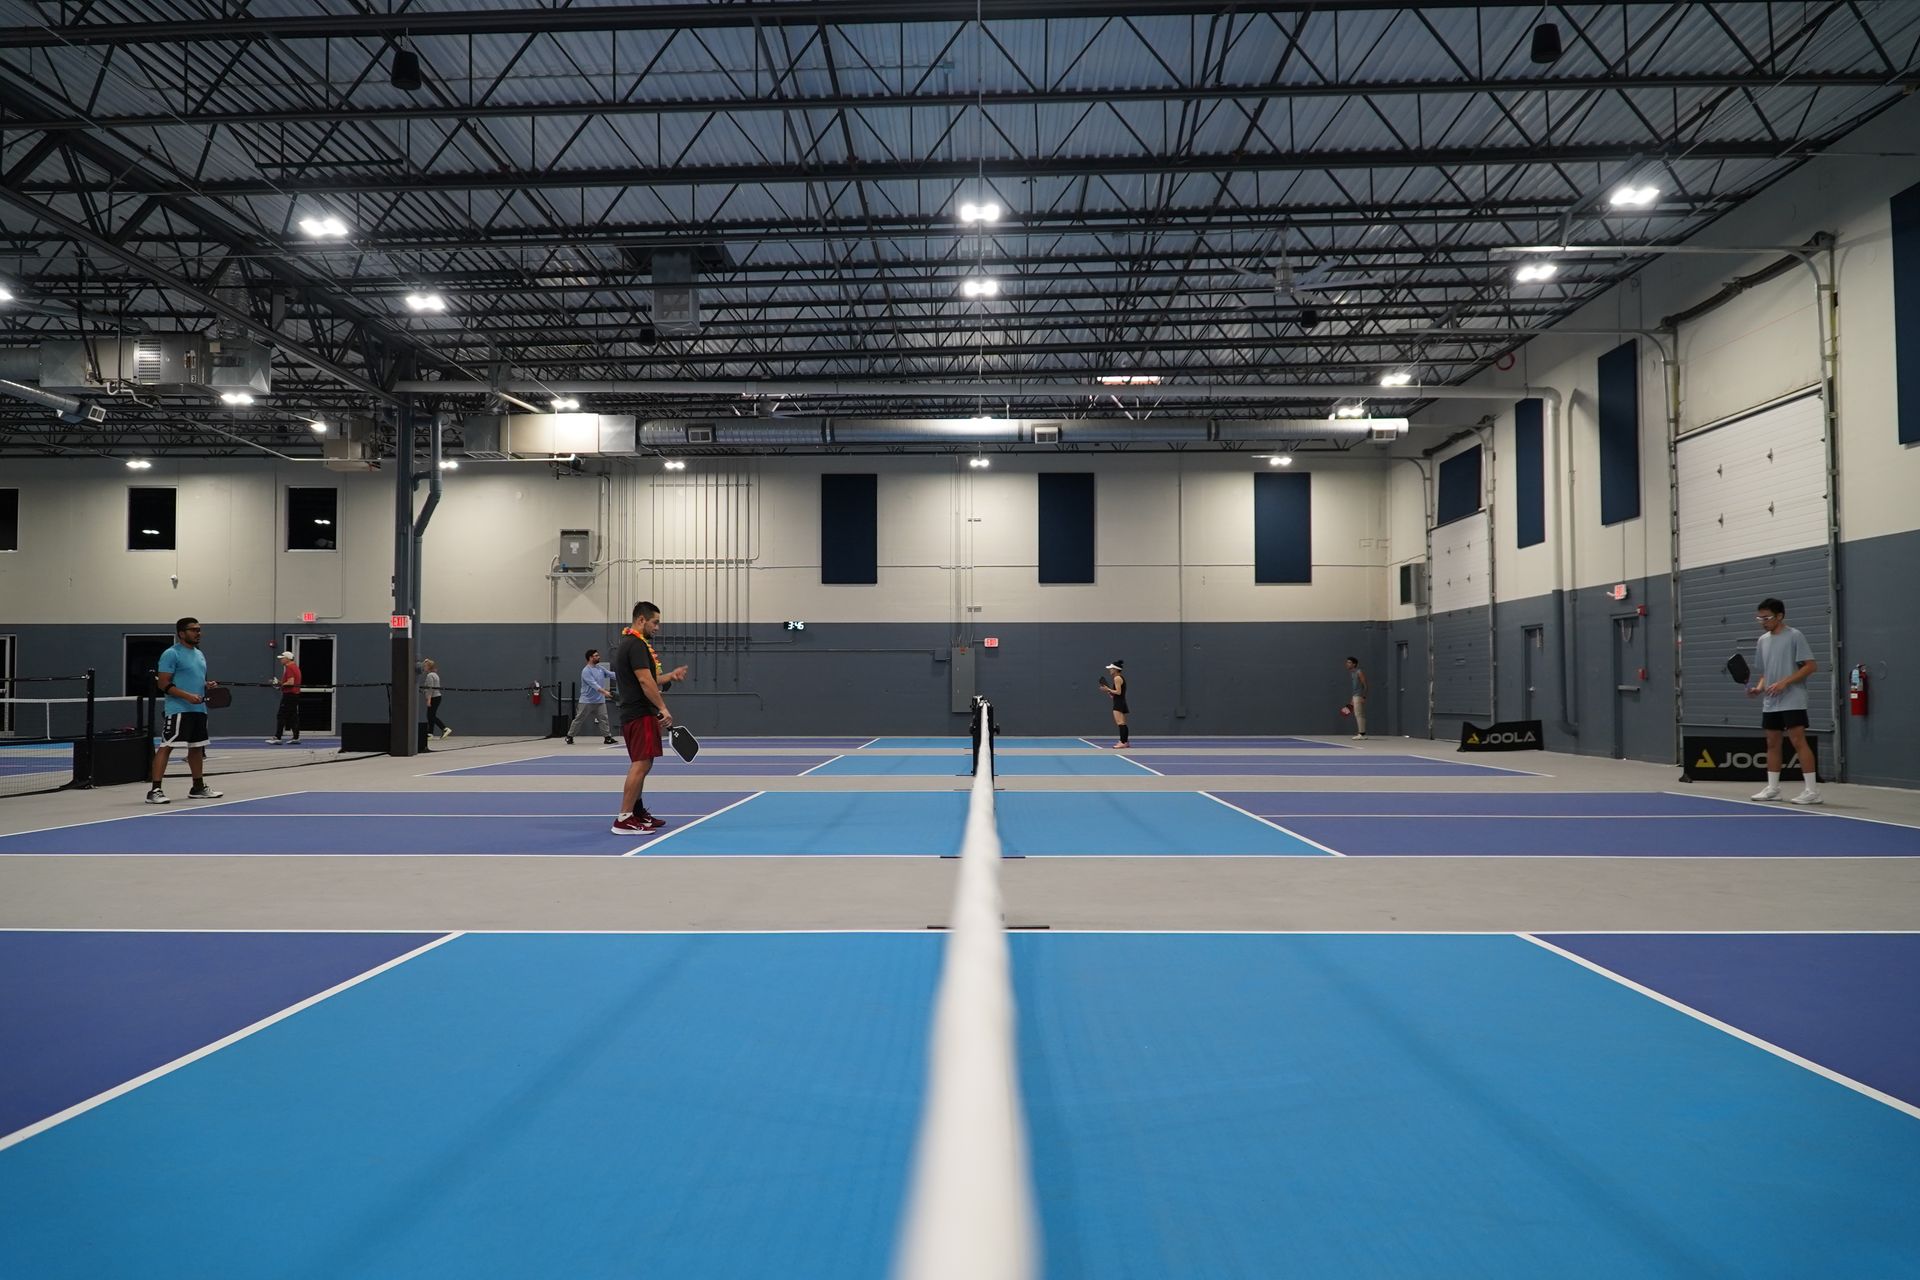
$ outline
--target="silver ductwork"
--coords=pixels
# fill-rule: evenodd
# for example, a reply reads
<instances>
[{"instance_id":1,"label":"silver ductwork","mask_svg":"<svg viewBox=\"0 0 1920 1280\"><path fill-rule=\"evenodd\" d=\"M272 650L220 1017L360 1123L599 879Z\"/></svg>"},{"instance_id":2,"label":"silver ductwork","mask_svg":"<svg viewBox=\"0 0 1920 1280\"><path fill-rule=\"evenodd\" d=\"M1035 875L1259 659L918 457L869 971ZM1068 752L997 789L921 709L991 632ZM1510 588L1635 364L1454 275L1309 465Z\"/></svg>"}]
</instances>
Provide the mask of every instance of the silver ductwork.
<instances>
[{"instance_id":1,"label":"silver ductwork","mask_svg":"<svg viewBox=\"0 0 1920 1280\"><path fill-rule=\"evenodd\" d=\"M0 379L0 395L36 404L54 411L62 420L70 423L103 422L107 416L104 409L98 406L89 406L74 398L53 393L11 380Z\"/></svg>"},{"instance_id":2,"label":"silver ductwork","mask_svg":"<svg viewBox=\"0 0 1920 1280\"><path fill-rule=\"evenodd\" d=\"M925 446L1167 444L1250 443L1308 440L1357 441L1377 438L1382 424L1366 419L1299 418L1295 419L1223 420L1172 417L1141 419L989 418L955 419L892 419L803 417L778 420L681 419L648 421L640 427L639 444L646 450L675 450L693 448L804 447L916 444ZM1404 430L1404 420L1395 420L1397 433Z\"/></svg>"},{"instance_id":3,"label":"silver ductwork","mask_svg":"<svg viewBox=\"0 0 1920 1280\"><path fill-rule=\"evenodd\" d=\"M466 458L484 460L508 460L562 456L630 456L636 453L636 418L629 416L582 413L481 415L467 417L462 424L463 452Z\"/></svg>"},{"instance_id":4,"label":"silver ductwork","mask_svg":"<svg viewBox=\"0 0 1920 1280\"><path fill-rule=\"evenodd\" d=\"M34 348L13 348L0 351L0 377L37 384L44 392L100 394L128 388L162 394L203 395L231 390L270 395L272 348L254 341L197 333L156 333L83 340L50 340Z\"/></svg>"}]
</instances>

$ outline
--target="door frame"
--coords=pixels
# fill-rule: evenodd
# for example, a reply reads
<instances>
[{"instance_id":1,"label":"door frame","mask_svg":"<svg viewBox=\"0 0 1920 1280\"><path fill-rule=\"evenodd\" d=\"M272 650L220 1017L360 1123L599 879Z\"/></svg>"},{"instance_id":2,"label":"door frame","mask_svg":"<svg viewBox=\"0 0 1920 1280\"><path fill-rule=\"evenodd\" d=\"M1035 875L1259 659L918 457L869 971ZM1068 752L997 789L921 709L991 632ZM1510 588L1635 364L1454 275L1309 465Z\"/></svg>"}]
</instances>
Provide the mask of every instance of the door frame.
<instances>
[{"instance_id":1,"label":"door frame","mask_svg":"<svg viewBox=\"0 0 1920 1280\"><path fill-rule=\"evenodd\" d=\"M334 689L337 679L339 660L339 639L337 634L320 633L285 632L282 639L283 650L294 653L296 664L301 668L303 681L301 731L332 735L338 732L338 697ZM302 645L306 641L325 641L332 647L332 658L324 680L317 682L325 693L306 691L308 666L303 660ZM324 725L306 723L308 709L323 706L326 712Z\"/></svg>"}]
</instances>

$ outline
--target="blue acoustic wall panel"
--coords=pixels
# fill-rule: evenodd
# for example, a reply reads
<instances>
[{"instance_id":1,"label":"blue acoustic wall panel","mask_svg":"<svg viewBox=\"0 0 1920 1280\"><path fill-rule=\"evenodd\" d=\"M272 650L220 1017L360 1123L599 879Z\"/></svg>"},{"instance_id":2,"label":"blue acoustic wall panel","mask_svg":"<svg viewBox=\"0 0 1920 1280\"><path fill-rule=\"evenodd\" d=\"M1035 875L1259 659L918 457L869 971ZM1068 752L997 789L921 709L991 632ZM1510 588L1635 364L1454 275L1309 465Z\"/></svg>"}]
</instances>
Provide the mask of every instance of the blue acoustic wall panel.
<instances>
[{"instance_id":1,"label":"blue acoustic wall panel","mask_svg":"<svg viewBox=\"0 0 1920 1280\"><path fill-rule=\"evenodd\" d=\"M1253 476L1255 491L1255 582L1264 584L1307 583L1312 581L1311 514L1311 473L1258 473Z\"/></svg>"},{"instance_id":2,"label":"blue acoustic wall panel","mask_svg":"<svg viewBox=\"0 0 1920 1280\"><path fill-rule=\"evenodd\" d=\"M1038 579L1040 583L1082 584L1095 582L1095 474L1090 472L1042 473L1038 477Z\"/></svg>"},{"instance_id":3,"label":"blue acoustic wall panel","mask_svg":"<svg viewBox=\"0 0 1920 1280\"><path fill-rule=\"evenodd\" d=\"M1895 342L1898 440L1903 444L1920 443L1920 183L1895 195L1891 201L1894 280Z\"/></svg>"},{"instance_id":4,"label":"blue acoustic wall panel","mask_svg":"<svg viewBox=\"0 0 1920 1280\"><path fill-rule=\"evenodd\" d=\"M1641 516L1639 440L1639 402L1637 341L1629 341L1602 355L1598 361L1597 376L1601 522L1604 527Z\"/></svg>"},{"instance_id":5,"label":"blue acoustic wall panel","mask_svg":"<svg viewBox=\"0 0 1920 1280\"><path fill-rule=\"evenodd\" d=\"M877 475L872 473L822 473L821 479L821 580L823 584L877 584Z\"/></svg>"},{"instance_id":6,"label":"blue acoustic wall panel","mask_svg":"<svg viewBox=\"0 0 1920 1280\"><path fill-rule=\"evenodd\" d=\"M1478 512L1482 506L1482 448L1475 445L1439 463L1435 525L1439 527Z\"/></svg>"},{"instance_id":7,"label":"blue acoustic wall panel","mask_svg":"<svg viewBox=\"0 0 1920 1280\"><path fill-rule=\"evenodd\" d=\"M1543 543L1545 539L1545 489L1546 485L1543 418L1543 401L1536 398L1519 401L1515 408L1515 455L1514 459L1516 498L1515 525L1517 546L1523 548Z\"/></svg>"}]
</instances>

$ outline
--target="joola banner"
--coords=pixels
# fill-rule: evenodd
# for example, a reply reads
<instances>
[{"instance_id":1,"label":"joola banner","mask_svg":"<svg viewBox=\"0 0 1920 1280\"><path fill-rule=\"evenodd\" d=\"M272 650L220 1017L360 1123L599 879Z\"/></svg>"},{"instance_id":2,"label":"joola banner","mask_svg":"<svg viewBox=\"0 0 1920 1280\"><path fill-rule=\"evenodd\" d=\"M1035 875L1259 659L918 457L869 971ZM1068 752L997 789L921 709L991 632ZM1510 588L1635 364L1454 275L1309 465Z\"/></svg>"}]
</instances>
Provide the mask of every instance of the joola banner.
<instances>
[{"instance_id":1,"label":"joola banner","mask_svg":"<svg viewBox=\"0 0 1920 1280\"><path fill-rule=\"evenodd\" d=\"M1683 739L1683 778L1688 781L1764 781L1767 773L1765 739L1758 736L1701 736L1685 735ZM1783 742L1783 780L1801 780L1802 773L1797 764L1796 751L1791 742ZM1806 738L1817 759L1817 741L1814 732L1808 732Z\"/></svg>"},{"instance_id":2,"label":"joola banner","mask_svg":"<svg viewBox=\"0 0 1920 1280\"><path fill-rule=\"evenodd\" d=\"M1483 728L1463 721L1459 751L1506 751L1543 749L1542 721L1501 722Z\"/></svg>"}]
</instances>

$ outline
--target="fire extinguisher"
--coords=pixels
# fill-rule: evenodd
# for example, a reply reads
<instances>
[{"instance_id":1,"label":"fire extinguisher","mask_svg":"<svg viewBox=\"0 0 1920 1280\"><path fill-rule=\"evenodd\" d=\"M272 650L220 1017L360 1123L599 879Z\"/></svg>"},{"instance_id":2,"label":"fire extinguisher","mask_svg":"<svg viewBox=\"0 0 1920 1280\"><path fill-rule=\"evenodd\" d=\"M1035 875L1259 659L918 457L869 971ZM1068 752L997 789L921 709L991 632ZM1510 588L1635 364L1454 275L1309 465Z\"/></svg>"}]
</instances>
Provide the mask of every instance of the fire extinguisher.
<instances>
[{"instance_id":1,"label":"fire extinguisher","mask_svg":"<svg viewBox=\"0 0 1920 1280\"><path fill-rule=\"evenodd\" d=\"M1850 713L1854 717L1865 717L1868 712L1868 692L1866 668L1861 664L1856 664L1851 668L1848 700Z\"/></svg>"},{"instance_id":2,"label":"fire extinguisher","mask_svg":"<svg viewBox=\"0 0 1920 1280\"><path fill-rule=\"evenodd\" d=\"M530 699L533 706L537 706L541 705L542 697L542 688L540 682L536 681L531 685Z\"/></svg>"}]
</instances>

